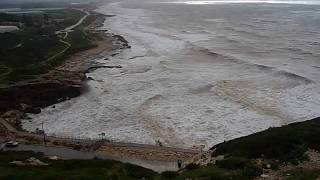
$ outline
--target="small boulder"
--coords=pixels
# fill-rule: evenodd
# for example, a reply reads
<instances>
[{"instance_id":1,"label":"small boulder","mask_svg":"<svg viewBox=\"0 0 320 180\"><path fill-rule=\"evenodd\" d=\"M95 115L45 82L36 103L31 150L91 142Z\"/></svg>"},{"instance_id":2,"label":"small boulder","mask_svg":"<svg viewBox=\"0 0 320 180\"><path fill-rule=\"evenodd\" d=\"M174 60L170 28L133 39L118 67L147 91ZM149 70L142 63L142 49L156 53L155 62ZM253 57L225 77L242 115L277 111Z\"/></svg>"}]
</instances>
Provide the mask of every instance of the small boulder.
<instances>
[{"instance_id":1,"label":"small boulder","mask_svg":"<svg viewBox=\"0 0 320 180\"><path fill-rule=\"evenodd\" d=\"M28 113L31 111L32 111L33 107L32 109L32 106L27 104L21 103L20 106L21 111Z\"/></svg>"},{"instance_id":2,"label":"small boulder","mask_svg":"<svg viewBox=\"0 0 320 180\"><path fill-rule=\"evenodd\" d=\"M59 159L58 156L52 156L47 159L54 160L58 160Z\"/></svg>"},{"instance_id":3,"label":"small boulder","mask_svg":"<svg viewBox=\"0 0 320 180\"><path fill-rule=\"evenodd\" d=\"M26 163L28 164L26 165L39 166L43 166L48 165L48 164L41 161L40 160L33 157L28 158L25 162Z\"/></svg>"},{"instance_id":4,"label":"small boulder","mask_svg":"<svg viewBox=\"0 0 320 180\"><path fill-rule=\"evenodd\" d=\"M48 164L41 161L40 160L33 157L28 158L27 160L23 161L12 161L11 164L14 164L20 166L24 166L28 165L33 166L44 166L48 165Z\"/></svg>"},{"instance_id":5,"label":"small boulder","mask_svg":"<svg viewBox=\"0 0 320 180\"><path fill-rule=\"evenodd\" d=\"M270 169L271 167L270 163L269 165L268 163L266 166L267 169Z\"/></svg>"},{"instance_id":6,"label":"small boulder","mask_svg":"<svg viewBox=\"0 0 320 180\"><path fill-rule=\"evenodd\" d=\"M12 111L8 111L4 113L1 117L3 118L7 118L11 119L12 118L16 119L20 119L24 117L24 113L21 112L17 110L10 110Z\"/></svg>"}]
</instances>

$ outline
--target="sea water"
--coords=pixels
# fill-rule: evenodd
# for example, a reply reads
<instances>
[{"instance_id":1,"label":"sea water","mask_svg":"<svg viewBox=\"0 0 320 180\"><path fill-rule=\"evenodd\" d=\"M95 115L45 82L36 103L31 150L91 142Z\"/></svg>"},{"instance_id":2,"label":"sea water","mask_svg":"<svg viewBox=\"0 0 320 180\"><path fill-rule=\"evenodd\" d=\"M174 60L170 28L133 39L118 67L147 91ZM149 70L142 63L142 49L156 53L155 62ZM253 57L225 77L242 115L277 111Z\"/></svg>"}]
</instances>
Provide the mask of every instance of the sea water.
<instances>
[{"instance_id":1,"label":"sea water","mask_svg":"<svg viewBox=\"0 0 320 180\"><path fill-rule=\"evenodd\" d=\"M111 32L124 36L132 47L111 58L94 60L105 65L121 65L122 68L114 69L100 68L86 75L95 79L88 82L88 91L79 97L56 105L56 108L45 108L40 115L32 115L32 120L23 121L23 128L33 131L44 122L45 131L50 134L98 138L100 133L105 133L108 140L153 144L159 139L165 146L188 147L204 145L208 148L217 143L247 135L273 127L306 120L320 116L320 8L317 1L192 1L123 0L119 2L108 2L96 11L115 16L108 18L103 26Z\"/></svg>"}]
</instances>

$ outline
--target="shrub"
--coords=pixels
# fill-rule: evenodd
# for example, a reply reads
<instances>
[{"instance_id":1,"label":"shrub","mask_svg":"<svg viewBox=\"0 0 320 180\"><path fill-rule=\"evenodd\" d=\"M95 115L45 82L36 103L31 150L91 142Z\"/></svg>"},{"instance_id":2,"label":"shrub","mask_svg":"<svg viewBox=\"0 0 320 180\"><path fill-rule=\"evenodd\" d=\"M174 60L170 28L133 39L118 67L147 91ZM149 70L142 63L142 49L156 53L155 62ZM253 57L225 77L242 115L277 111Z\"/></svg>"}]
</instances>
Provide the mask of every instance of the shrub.
<instances>
[{"instance_id":1,"label":"shrub","mask_svg":"<svg viewBox=\"0 0 320 180\"><path fill-rule=\"evenodd\" d=\"M278 159L281 163L303 161L301 160L306 160L305 153L308 148L311 149L320 150L320 145L319 141L320 135L320 118L315 118L315 119L303 122L291 124L283 127L275 128L271 128L262 132L257 133L250 135L246 137L243 137L219 144L210 149L215 149L213 156L230 154L229 155L233 156L249 158L261 158L262 156L266 159Z\"/></svg>"},{"instance_id":2,"label":"shrub","mask_svg":"<svg viewBox=\"0 0 320 180\"><path fill-rule=\"evenodd\" d=\"M166 178L171 179L173 179L177 177L178 175L179 177L179 173L175 171L166 171L161 174L161 175Z\"/></svg>"},{"instance_id":3,"label":"shrub","mask_svg":"<svg viewBox=\"0 0 320 180\"><path fill-rule=\"evenodd\" d=\"M248 177L251 178L259 176L263 173L263 169L255 165L247 165L247 167L246 165L242 171L243 175Z\"/></svg>"},{"instance_id":4,"label":"shrub","mask_svg":"<svg viewBox=\"0 0 320 180\"><path fill-rule=\"evenodd\" d=\"M189 163L191 164L186 165L185 169L190 170L197 169L201 166L200 165L193 163Z\"/></svg>"},{"instance_id":5,"label":"shrub","mask_svg":"<svg viewBox=\"0 0 320 180\"><path fill-rule=\"evenodd\" d=\"M230 158L216 161L216 165L221 168L228 169L240 169L252 163L251 162L251 161L247 159L236 157L232 157Z\"/></svg>"}]
</instances>

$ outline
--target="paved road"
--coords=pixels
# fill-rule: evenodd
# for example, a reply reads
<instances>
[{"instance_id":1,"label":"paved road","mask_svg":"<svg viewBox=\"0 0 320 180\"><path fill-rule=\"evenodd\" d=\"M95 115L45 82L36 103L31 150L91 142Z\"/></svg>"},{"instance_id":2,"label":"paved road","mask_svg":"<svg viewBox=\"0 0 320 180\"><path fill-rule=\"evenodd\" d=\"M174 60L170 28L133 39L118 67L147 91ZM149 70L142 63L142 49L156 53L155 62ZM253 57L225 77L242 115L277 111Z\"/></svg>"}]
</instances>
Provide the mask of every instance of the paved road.
<instances>
[{"instance_id":1,"label":"paved road","mask_svg":"<svg viewBox=\"0 0 320 180\"><path fill-rule=\"evenodd\" d=\"M174 171L178 170L178 167L176 161L162 161L146 160L134 158L117 158L109 156L102 155L94 152L81 151L75 150L69 148L61 147L57 147L38 145L27 145L21 144L17 147L13 148L7 148L0 144L0 148L2 146L4 151L29 151L40 152L47 156L56 156L62 159L91 159L96 158L108 160L114 160L126 163L129 163L141 166L147 168L151 169L157 172L170 171Z\"/></svg>"}]
</instances>

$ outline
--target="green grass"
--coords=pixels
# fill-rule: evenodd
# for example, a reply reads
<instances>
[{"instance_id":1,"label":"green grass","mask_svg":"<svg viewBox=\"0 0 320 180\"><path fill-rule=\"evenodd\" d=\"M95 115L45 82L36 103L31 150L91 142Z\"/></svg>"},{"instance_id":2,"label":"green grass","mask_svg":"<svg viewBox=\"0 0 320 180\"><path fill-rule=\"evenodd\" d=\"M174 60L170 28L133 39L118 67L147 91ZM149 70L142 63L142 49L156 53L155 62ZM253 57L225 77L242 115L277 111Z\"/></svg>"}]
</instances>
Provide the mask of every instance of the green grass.
<instances>
[{"instance_id":1,"label":"green grass","mask_svg":"<svg viewBox=\"0 0 320 180\"><path fill-rule=\"evenodd\" d=\"M320 170L293 170L295 171L289 171L287 172L282 176L286 176L287 174L291 174L285 179L288 180L317 180L318 177L320 177Z\"/></svg>"},{"instance_id":2,"label":"green grass","mask_svg":"<svg viewBox=\"0 0 320 180\"><path fill-rule=\"evenodd\" d=\"M49 160L39 153L27 152L0 152L0 179L37 179L41 180L54 179L93 179L97 180L101 179L120 180L142 179L143 178L147 180L163 180L174 179L178 180L193 179L210 180L208 179L221 180L230 179L245 180L249 180L253 179L251 171L248 171L249 167L246 169L241 169L233 170L225 169L214 166L200 167L190 170L183 170L179 172L166 172L159 174L148 169L134 165L110 160L57 160L59 161ZM18 166L9 163L15 160L25 160L31 157L35 157L40 160L49 164L48 166L33 167L31 166Z\"/></svg>"},{"instance_id":3,"label":"green grass","mask_svg":"<svg viewBox=\"0 0 320 180\"><path fill-rule=\"evenodd\" d=\"M121 163L116 161L108 160L61 160L55 161L49 160L45 158L40 154L36 154L31 152L0 152L0 179L58 179L92 179L96 180L101 179L117 179L121 180L132 179L153 179L158 176L158 174L150 170L137 166L129 164ZM15 160L24 160L30 157L35 157L45 162L49 163L49 166L34 167L30 166L16 166L9 163Z\"/></svg>"},{"instance_id":4,"label":"green grass","mask_svg":"<svg viewBox=\"0 0 320 180\"><path fill-rule=\"evenodd\" d=\"M311 149L320 150L320 145L319 141L320 137L320 117L315 119L303 122L291 124L283 127L275 128L271 128L265 131L250 135L246 137L239 138L231 141L222 143L215 146L211 149L216 149L212 156L223 155L227 155L235 157L256 158L272 159L276 159L282 162L291 162L296 163L302 160L306 160L305 152L310 148Z\"/></svg>"},{"instance_id":5,"label":"green grass","mask_svg":"<svg viewBox=\"0 0 320 180\"><path fill-rule=\"evenodd\" d=\"M81 28L82 29L78 28L71 33L69 35L67 39L68 42L72 45L70 49L69 53L73 53L89 49L96 46L96 45L92 43L91 35L87 33Z\"/></svg>"},{"instance_id":6,"label":"green grass","mask_svg":"<svg viewBox=\"0 0 320 180\"><path fill-rule=\"evenodd\" d=\"M14 54L21 55L16 57L14 61L9 61L14 57L10 56L7 59L8 62L4 61L0 62L0 67L5 65L10 72L5 74L0 77L0 81L4 83L9 84L28 79L32 78L36 75L41 74L46 72L54 67L53 65L56 60L62 57L58 56L49 61L45 61L49 58L60 52L66 48L66 45L60 42L54 42L54 44L48 46L43 48L35 48L38 46L42 46L42 42L43 44L49 41L45 40L39 43L32 48L28 48L28 51L23 49L11 52ZM37 53L38 50L38 56L32 55L30 52ZM28 55L27 53L24 52L28 52Z\"/></svg>"},{"instance_id":7,"label":"green grass","mask_svg":"<svg viewBox=\"0 0 320 180\"><path fill-rule=\"evenodd\" d=\"M2 57L0 61L0 86L5 86L14 84L20 81L35 78L37 75L45 73L57 66L63 63L66 58L74 53L95 47L96 45L92 43L92 35L87 33L84 25L79 27L69 34L68 38L65 41L71 45L67 50L68 45L61 42L61 37L54 35L54 32L76 23L79 19L85 15L85 13L81 11L72 9L64 9L60 10L53 10L45 11L46 18L54 21L62 19L58 24L53 23L41 28L31 25L26 27L20 31L12 33L0 34L0 42L7 42L0 44L0 56ZM35 18L33 14L29 19L33 19L34 22L41 22L45 19L43 14L39 14ZM87 22L87 24L93 21L96 16L92 16ZM21 19L21 17L6 17L15 19L13 18Z\"/></svg>"},{"instance_id":8,"label":"green grass","mask_svg":"<svg viewBox=\"0 0 320 180\"><path fill-rule=\"evenodd\" d=\"M212 180L225 180L229 179L244 180L251 180L255 178L257 176L261 174L259 169L259 174L257 174L257 171L255 167L248 167L241 169L235 170L231 170L219 168L215 166L203 166L196 169L183 171L177 176L171 179L181 180L190 179ZM162 178L165 179L169 179L164 176L164 173L162 173Z\"/></svg>"},{"instance_id":9,"label":"green grass","mask_svg":"<svg viewBox=\"0 0 320 180\"><path fill-rule=\"evenodd\" d=\"M10 72L10 68L3 64L0 64L0 76L4 74L6 74Z\"/></svg>"},{"instance_id":10,"label":"green grass","mask_svg":"<svg viewBox=\"0 0 320 180\"><path fill-rule=\"evenodd\" d=\"M221 168L228 169L241 169L247 166L250 166L254 164L251 160L244 158L235 157L231 157L231 158L224 159L222 160L218 160L216 163L217 166Z\"/></svg>"},{"instance_id":11,"label":"green grass","mask_svg":"<svg viewBox=\"0 0 320 180\"><path fill-rule=\"evenodd\" d=\"M78 22L77 21L85 15L85 13L81 11L73 9L62 9L58 10L49 10L44 12L51 18L54 19L63 19L62 23L61 21L60 24L60 28L65 28L74 24Z\"/></svg>"}]
</instances>

